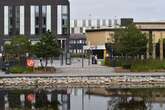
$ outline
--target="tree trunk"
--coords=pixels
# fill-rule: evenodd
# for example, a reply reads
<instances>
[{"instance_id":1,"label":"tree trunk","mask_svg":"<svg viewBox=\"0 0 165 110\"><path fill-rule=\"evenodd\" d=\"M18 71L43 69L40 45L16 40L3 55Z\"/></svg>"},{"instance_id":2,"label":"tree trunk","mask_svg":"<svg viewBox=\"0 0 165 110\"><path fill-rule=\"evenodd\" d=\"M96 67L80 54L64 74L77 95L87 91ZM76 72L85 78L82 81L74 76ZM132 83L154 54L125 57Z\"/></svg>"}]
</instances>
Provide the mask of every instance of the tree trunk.
<instances>
[{"instance_id":1,"label":"tree trunk","mask_svg":"<svg viewBox=\"0 0 165 110\"><path fill-rule=\"evenodd\" d=\"M48 62L48 58L46 56L45 61L45 69L47 66Z\"/></svg>"},{"instance_id":2,"label":"tree trunk","mask_svg":"<svg viewBox=\"0 0 165 110\"><path fill-rule=\"evenodd\" d=\"M40 59L40 64L43 69L43 61L44 60Z\"/></svg>"}]
</instances>

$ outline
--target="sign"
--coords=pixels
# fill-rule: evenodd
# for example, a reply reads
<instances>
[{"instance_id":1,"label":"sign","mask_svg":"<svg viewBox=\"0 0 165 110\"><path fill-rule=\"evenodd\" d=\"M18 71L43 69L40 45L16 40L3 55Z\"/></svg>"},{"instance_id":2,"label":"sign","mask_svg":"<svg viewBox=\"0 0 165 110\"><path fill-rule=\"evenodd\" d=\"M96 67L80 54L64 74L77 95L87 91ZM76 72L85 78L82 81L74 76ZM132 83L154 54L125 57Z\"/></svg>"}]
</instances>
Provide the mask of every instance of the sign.
<instances>
[{"instance_id":1,"label":"sign","mask_svg":"<svg viewBox=\"0 0 165 110\"><path fill-rule=\"evenodd\" d=\"M34 63L35 64L33 59L27 59L27 66L30 67L34 67Z\"/></svg>"}]
</instances>

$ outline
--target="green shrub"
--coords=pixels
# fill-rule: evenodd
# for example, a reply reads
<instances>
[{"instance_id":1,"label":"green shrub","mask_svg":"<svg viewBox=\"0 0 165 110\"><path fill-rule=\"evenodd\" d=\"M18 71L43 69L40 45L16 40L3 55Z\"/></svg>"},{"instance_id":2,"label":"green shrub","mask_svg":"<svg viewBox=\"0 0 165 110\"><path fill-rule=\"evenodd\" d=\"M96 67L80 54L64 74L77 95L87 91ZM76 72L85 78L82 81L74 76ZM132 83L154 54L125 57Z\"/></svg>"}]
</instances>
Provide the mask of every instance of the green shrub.
<instances>
[{"instance_id":1,"label":"green shrub","mask_svg":"<svg viewBox=\"0 0 165 110\"><path fill-rule=\"evenodd\" d=\"M125 69L130 69L132 65L133 64L127 63L123 64L122 63L122 67Z\"/></svg>"},{"instance_id":2,"label":"green shrub","mask_svg":"<svg viewBox=\"0 0 165 110\"><path fill-rule=\"evenodd\" d=\"M152 60L153 59L147 60L142 60L138 59L140 60L136 60L132 59L134 60L129 59L125 60L121 59L118 59L116 60L114 65L117 67L123 67L125 69L129 69L133 72L158 72L163 70L164 72L165 68L165 60L163 61L158 60L160 59ZM105 65L109 66L113 66L110 64L113 63L109 61L105 61Z\"/></svg>"},{"instance_id":3,"label":"green shrub","mask_svg":"<svg viewBox=\"0 0 165 110\"><path fill-rule=\"evenodd\" d=\"M131 67L131 71L136 72L158 72L156 71L164 70L165 68L165 61L155 60L144 60L146 61L142 61L134 63Z\"/></svg>"},{"instance_id":4,"label":"green shrub","mask_svg":"<svg viewBox=\"0 0 165 110\"><path fill-rule=\"evenodd\" d=\"M28 68L23 66L15 65L17 66L13 66L9 68L9 72L12 73L28 73L33 72L33 69L32 68Z\"/></svg>"}]
</instances>

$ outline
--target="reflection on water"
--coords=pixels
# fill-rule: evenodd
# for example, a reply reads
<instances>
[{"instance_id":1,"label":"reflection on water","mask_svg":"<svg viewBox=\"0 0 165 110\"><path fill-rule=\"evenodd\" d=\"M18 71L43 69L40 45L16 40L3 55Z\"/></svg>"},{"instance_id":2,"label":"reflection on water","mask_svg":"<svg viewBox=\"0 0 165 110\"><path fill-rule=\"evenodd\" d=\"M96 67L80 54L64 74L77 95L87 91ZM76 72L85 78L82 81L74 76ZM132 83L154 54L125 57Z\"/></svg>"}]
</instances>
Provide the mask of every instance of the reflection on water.
<instances>
[{"instance_id":1,"label":"reflection on water","mask_svg":"<svg viewBox=\"0 0 165 110\"><path fill-rule=\"evenodd\" d=\"M76 88L70 89L71 88L67 89L58 89L36 90L23 90L1 89L0 92L0 110L165 110L165 89L121 89L99 88L85 88L81 89Z\"/></svg>"}]
</instances>

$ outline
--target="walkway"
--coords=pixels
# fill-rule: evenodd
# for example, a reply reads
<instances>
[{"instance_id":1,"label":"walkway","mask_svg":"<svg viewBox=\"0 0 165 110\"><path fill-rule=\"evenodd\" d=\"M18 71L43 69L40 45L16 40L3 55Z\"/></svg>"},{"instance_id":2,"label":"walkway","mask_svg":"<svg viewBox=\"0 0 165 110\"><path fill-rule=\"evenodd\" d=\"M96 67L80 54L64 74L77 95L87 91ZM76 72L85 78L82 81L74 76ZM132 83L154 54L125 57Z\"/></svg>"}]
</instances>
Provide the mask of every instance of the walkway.
<instances>
[{"instance_id":1,"label":"walkway","mask_svg":"<svg viewBox=\"0 0 165 110\"><path fill-rule=\"evenodd\" d=\"M84 60L84 66L82 69L82 64L81 59L73 59L72 64L73 65L65 65L61 66L59 61L58 60L54 61L53 66L55 66L57 70L57 72L56 73L48 74L6 74L2 72L0 72L0 76L1 78L4 77L70 77L68 76L73 77L131 77L129 76L134 77L165 77L165 73L161 72L163 73L115 73L113 70L113 68L99 65L91 65L93 64L88 65L88 60Z\"/></svg>"}]
</instances>

